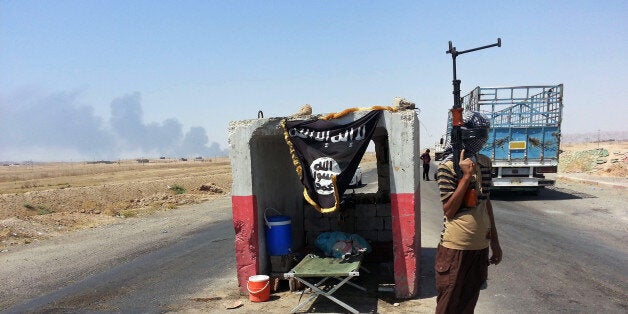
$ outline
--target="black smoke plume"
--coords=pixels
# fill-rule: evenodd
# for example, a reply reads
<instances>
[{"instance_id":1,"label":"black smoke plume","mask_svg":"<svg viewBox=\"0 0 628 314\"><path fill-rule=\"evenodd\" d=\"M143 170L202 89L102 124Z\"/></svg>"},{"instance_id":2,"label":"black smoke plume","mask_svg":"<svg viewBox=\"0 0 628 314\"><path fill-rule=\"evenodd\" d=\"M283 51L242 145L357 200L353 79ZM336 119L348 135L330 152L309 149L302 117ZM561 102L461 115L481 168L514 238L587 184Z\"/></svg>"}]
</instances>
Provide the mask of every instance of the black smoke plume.
<instances>
[{"instance_id":1,"label":"black smoke plume","mask_svg":"<svg viewBox=\"0 0 628 314\"><path fill-rule=\"evenodd\" d=\"M210 142L203 127L192 127L184 134L182 125L176 118L169 118L160 123L144 123L140 93L134 93L114 99L110 105L111 117L107 124L94 113L93 107L81 103L79 92L64 92L42 95L32 91L21 91L6 97L0 96L0 161L48 161L113 160L122 158L155 157L163 156L175 158L184 157L209 157L226 156L227 152L214 142Z\"/></svg>"}]
</instances>

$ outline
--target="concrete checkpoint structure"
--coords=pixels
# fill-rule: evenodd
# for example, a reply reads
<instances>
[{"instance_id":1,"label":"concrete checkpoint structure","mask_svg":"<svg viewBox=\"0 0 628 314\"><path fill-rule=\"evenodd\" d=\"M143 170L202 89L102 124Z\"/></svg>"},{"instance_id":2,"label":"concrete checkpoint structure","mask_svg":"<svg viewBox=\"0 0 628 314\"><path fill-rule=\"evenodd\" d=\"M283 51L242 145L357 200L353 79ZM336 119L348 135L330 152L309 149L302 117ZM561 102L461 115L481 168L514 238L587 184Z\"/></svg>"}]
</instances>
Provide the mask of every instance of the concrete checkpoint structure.
<instances>
[{"instance_id":1,"label":"concrete checkpoint structure","mask_svg":"<svg viewBox=\"0 0 628 314\"><path fill-rule=\"evenodd\" d=\"M306 232L311 232L311 224L305 222L312 217L307 211L315 211L303 198L303 187L295 171L281 125L282 116L229 122L229 141L233 180L232 204L238 283L242 292L246 291L248 277L269 272L269 258L266 252L266 242L264 232L264 211L268 208L276 208L291 217L293 249L303 247L307 244ZM391 240L394 272L395 294L397 298L410 298L418 295L421 251L420 210L420 163L416 162L420 151L419 138L419 120L414 110L385 111L376 128L373 138L377 160L378 192L366 198L369 203L377 202L376 210L385 213L381 223L376 224L373 234L390 233L386 238ZM356 111L335 120L338 124L345 124L356 120L365 115L366 111ZM364 211L357 210L356 215Z\"/></svg>"}]
</instances>

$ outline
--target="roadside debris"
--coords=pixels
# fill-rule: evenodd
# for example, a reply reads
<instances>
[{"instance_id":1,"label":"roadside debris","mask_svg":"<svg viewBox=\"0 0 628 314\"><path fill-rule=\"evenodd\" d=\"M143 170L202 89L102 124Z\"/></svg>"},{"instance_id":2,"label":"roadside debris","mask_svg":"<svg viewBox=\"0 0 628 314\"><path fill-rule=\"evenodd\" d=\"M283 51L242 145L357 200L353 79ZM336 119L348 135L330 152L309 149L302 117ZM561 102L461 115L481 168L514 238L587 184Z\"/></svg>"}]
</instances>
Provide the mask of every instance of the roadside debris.
<instances>
[{"instance_id":1,"label":"roadside debris","mask_svg":"<svg viewBox=\"0 0 628 314\"><path fill-rule=\"evenodd\" d=\"M225 308L228 309L235 309L241 307L243 304L243 302L239 300L237 300L225 304Z\"/></svg>"}]
</instances>

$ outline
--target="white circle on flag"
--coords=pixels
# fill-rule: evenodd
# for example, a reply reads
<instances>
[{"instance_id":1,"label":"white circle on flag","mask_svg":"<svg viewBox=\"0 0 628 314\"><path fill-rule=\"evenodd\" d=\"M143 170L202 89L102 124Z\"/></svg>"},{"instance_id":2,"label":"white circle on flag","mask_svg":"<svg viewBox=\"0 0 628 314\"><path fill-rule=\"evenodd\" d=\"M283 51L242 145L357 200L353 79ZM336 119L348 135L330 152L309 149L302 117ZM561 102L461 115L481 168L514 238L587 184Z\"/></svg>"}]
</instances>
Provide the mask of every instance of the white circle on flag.
<instances>
[{"instance_id":1,"label":"white circle on flag","mask_svg":"<svg viewBox=\"0 0 628 314\"><path fill-rule=\"evenodd\" d=\"M333 158L329 157L322 157L313 161L310 166L310 170L312 175L314 179L314 187L317 193L321 195L328 195L334 193L334 189L332 180L332 176L336 176L340 174L341 170L337 162Z\"/></svg>"}]
</instances>

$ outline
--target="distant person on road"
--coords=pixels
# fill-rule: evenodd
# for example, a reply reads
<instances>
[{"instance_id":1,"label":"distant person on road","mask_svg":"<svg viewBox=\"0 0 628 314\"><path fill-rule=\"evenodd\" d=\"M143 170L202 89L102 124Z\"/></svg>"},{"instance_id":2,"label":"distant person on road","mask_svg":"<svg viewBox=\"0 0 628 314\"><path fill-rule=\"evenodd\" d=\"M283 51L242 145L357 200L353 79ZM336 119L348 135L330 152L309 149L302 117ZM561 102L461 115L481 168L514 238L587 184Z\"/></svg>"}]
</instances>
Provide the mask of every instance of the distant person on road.
<instances>
[{"instance_id":1,"label":"distant person on road","mask_svg":"<svg viewBox=\"0 0 628 314\"><path fill-rule=\"evenodd\" d=\"M502 259L502 254L489 195L491 184L491 160L487 156L478 154L488 138L489 121L478 112L465 111L463 118L462 136L464 149L459 153L462 177L457 176L453 162L453 149L449 144L444 151L443 160L438 168L438 183L444 214L444 224L436 254L435 261L437 300L436 313L473 313L481 289L487 278L489 264L499 264ZM489 259L489 246L492 253Z\"/></svg>"},{"instance_id":2,"label":"distant person on road","mask_svg":"<svg viewBox=\"0 0 628 314\"><path fill-rule=\"evenodd\" d=\"M423 180L428 181L430 181L429 176L430 163L431 159L430 154L429 155L430 151L431 150L427 149L426 150L420 157L420 158L423 162Z\"/></svg>"}]
</instances>

